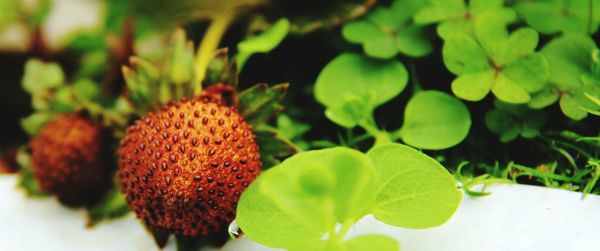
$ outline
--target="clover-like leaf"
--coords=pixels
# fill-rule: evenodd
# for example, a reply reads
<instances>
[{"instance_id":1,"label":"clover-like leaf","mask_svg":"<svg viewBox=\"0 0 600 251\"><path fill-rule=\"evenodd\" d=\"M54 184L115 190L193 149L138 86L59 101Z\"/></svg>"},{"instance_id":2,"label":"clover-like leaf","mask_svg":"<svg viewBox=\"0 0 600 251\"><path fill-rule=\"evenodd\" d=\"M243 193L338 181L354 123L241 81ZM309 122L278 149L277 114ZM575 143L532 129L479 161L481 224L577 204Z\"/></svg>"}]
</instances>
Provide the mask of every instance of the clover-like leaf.
<instances>
[{"instance_id":1,"label":"clover-like leaf","mask_svg":"<svg viewBox=\"0 0 600 251\"><path fill-rule=\"evenodd\" d=\"M353 102L359 100L367 101L362 110L367 110L372 111L378 106L390 100L403 91L406 86L408 78L408 74L406 69L402 63L394 60L378 60L355 54L346 53L337 57L327 64L318 77L315 86L314 94L317 100L329 109L338 110L354 110L345 108L344 107L349 100ZM356 114L343 117L345 117L344 121L350 120L346 117L355 117ZM346 125L352 124L350 123L341 122Z\"/></svg>"},{"instance_id":2,"label":"clover-like leaf","mask_svg":"<svg viewBox=\"0 0 600 251\"><path fill-rule=\"evenodd\" d=\"M532 138L538 136L540 133L540 129L546 124L546 115L544 111L540 110L534 110L524 105L514 105L496 101L495 106L497 107L486 114L485 119L487 127L494 133L500 134L500 142L508 142L513 140L519 136L519 135L525 138Z\"/></svg>"},{"instance_id":3,"label":"clover-like leaf","mask_svg":"<svg viewBox=\"0 0 600 251\"><path fill-rule=\"evenodd\" d=\"M419 229L438 226L446 222L455 212L462 198L462 194L456 187L456 182L450 173L440 164L436 160L410 147L399 144L384 144L373 148L367 154L372 160L378 175L380 184L379 192L376 198L376 204L374 210L375 217L385 223L400 227Z\"/></svg>"},{"instance_id":4,"label":"clover-like leaf","mask_svg":"<svg viewBox=\"0 0 600 251\"><path fill-rule=\"evenodd\" d=\"M600 93L595 92L600 84L600 77L594 70L597 61L594 52L598 50L593 40L586 36L574 34L567 34L554 39L545 46L542 50L543 55L547 58L551 72L550 76L552 88L561 93L560 98L559 105L564 114L568 117L575 120L580 120L586 117L589 111L594 111L600 108L584 96L587 91L589 95L600 97Z\"/></svg>"},{"instance_id":5,"label":"clover-like leaf","mask_svg":"<svg viewBox=\"0 0 600 251\"><path fill-rule=\"evenodd\" d=\"M425 3L421 1L399 0L395 0L390 8L380 6L375 8L367 14L364 18L345 24L342 30L342 34L349 42L362 44L364 50L367 55L377 58L388 59L392 58L399 53L414 57L421 57L430 53L433 48L427 37L426 28L423 26L416 25L411 21L412 14L422 7Z\"/></svg>"},{"instance_id":6,"label":"clover-like leaf","mask_svg":"<svg viewBox=\"0 0 600 251\"><path fill-rule=\"evenodd\" d=\"M430 0L429 4L416 13L414 19L417 24L421 24L440 23L437 30L438 35L444 39L456 34L465 34L470 36L474 35L474 23L483 16L492 16L506 25L515 22L517 17L515 12L511 9L504 6L504 0L473 0L469 1L461 0Z\"/></svg>"},{"instance_id":7,"label":"clover-like leaf","mask_svg":"<svg viewBox=\"0 0 600 251\"><path fill-rule=\"evenodd\" d=\"M456 96L471 101L481 101L491 90L499 100L511 103L526 103L530 101L532 94L542 90L546 87L549 74L549 65L544 55L534 51L538 41L537 33L531 29L525 28L514 31L511 35L507 32L505 24L497 19L486 14L481 16L475 24L475 38L459 33L448 37L445 41L443 48L443 58L447 68L458 76L452 83L452 90Z\"/></svg>"},{"instance_id":8,"label":"clover-like leaf","mask_svg":"<svg viewBox=\"0 0 600 251\"><path fill-rule=\"evenodd\" d=\"M404 117L404 123L400 131L402 140L409 145L424 149L428 149L437 150L451 147L461 142L467 135L469 131L471 123L470 115L466 106L459 100L454 97L439 91L422 91L413 96L406 106Z\"/></svg>"},{"instance_id":9,"label":"clover-like leaf","mask_svg":"<svg viewBox=\"0 0 600 251\"><path fill-rule=\"evenodd\" d=\"M567 1L559 0L532 0L530 1L518 1L515 6L515 10L524 17L527 24L541 33L548 34L552 34L560 32L569 33L589 34L597 32L600 21L600 9L595 7L600 5L600 0L571 0ZM593 6L590 10L590 4Z\"/></svg>"}]
</instances>

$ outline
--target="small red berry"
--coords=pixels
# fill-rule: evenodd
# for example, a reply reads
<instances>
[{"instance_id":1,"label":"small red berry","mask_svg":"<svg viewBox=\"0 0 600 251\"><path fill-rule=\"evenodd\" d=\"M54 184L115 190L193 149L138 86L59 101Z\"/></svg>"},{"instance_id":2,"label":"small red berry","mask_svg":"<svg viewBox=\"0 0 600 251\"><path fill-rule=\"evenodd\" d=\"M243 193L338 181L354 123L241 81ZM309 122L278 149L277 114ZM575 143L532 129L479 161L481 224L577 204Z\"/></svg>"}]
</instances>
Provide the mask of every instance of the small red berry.
<instances>
[{"instance_id":1,"label":"small red berry","mask_svg":"<svg viewBox=\"0 0 600 251\"><path fill-rule=\"evenodd\" d=\"M107 157L102 135L102 128L77 114L70 114L57 117L46 124L35 138L31 139L30 144L34 175L42 191L56 195L61 202L70 205L81 205L96 202L110 185L110 171L107 167Z\"/></svg>"}]
</instances>

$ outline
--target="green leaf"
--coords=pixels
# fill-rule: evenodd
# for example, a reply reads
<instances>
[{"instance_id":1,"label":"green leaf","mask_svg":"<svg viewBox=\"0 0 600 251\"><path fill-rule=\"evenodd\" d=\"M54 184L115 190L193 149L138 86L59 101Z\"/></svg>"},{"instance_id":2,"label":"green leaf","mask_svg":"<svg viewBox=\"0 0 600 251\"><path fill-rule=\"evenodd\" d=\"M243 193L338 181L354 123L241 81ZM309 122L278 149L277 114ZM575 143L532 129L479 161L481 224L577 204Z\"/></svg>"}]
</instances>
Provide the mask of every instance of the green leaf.
<instances>
[{"instance_id":1,"label":"green leaf","mask_svg":"<svg viewBox=\"0 0 600 251\"><path fill-rule=\"evenodd\" d=\"M544 46L541 52L546 57L549 64L551 81L561 89L565 90L572 89L578 89L581 85L581 76L590 70L591 63L591 54L593 50L597 48L594 41L590 37L574 34L567 34L554 39Z\"/></svg>"},{"instance_id":2,"label":"green leaf","mask_svg":"<svg viewBox=\"0 0 600 251\"><path fill-rule=\"evenodd\" d=\"M587 112L584 110L580 109L580 100L579 102L580 97L577 96L569 93L566 93L561 96L559 103L561 109L566 116L574 120L580 120L586 117L587 117Z\"/></svg>"},{"instance_id":3,"label":"green leaf","mask_svg":"<svg viewBox=\"0 0 600 251\"><path fill-rule=\"evenodd\" d=\"M410 21L413 13L425 5L422 1L398 0L393 2L390 8L379 6L370 11L364 18L345 24L342 30L342 34L345 39L350 42L362 44L366 54L375 58L386 59L390 59L396 56L400 52L412 57L420 57L430 53L433 49L427 38L424 26L416 26Z\"/></svg>"},{"instance_id":4,"label":"green leaf","mask_svg":"<svg viewBox=\"0 0 600 251\"><path fill-rule=\"evenodd\" d=\"M239 94L239 98L240 106L239 105L240 112L249 124L256 126L264 123L281 111L285 108L280 103L285 95L289 84L280 84L270 87L266 84L257 84L243 91Z\"/></svg>"},{"instance_id":5,"label":"green leaf","mask_svg":"<svg viewBox=\"0 0 600 251\"><path fill-rule=\"evenodd\" d=\"M301 245L312 240L318 240L324 235L326 230L319 229L300 221L295 217L279 208L271 198L260 191L264 177L274 169L265 172L246 189L242 194L238 203L236 220L240 227L248 237L250 239L256 242L273 247L279 247L283 248Z\"/></svg>"},{"instance_id":6,"label":"green leaf","mask_svg":"<svg viewBox=\"0 0 600 251\"><path fill-rule=\"evenodd\" d=\"M388 224L400 227L419 229L434 227L443 224L454 214L462 198L462 193L456 188L457 184L453 177L445 168L432 158L410 147L399 144L387 144L374 147L367 154L372 160L377 171L380 187L376 200L376 205L373 212L376 218Z\"/></svg>"},{"instance_id":7,"label":"green leaf","mask_svg":"<svg viewBox=\"0 0 600 251\"><path fill-rule=\"evenodd\" d=\"M267 169L280 163L284 159L300 151L298 148L286 138L280 134L277 130L270 128L260 127L254 130L254 134L256 135L256 142L259 146L260 157L263 164L263 169Z\"/></svg>"},{"instance_id":8,"label":"green leaf","mask_svg":"<svg viewBox=\"0 0 600 251\"><path fill-rule=\"evenodd\" d=\"M485 71L491 68L485 50L472 38L464 34L456 34L445 41L442 51L444 64L445 64L449 71L457 75L469 73L475 73Z\"/></svg>"},{"instance_id":9,"label":"green leaf","mask_svg":"<svg viewBox=\"0 0 600 251\"><path fill-rule=\"evenodd\" d=\"M459 100L445 93L438 91L423 91L416 94L407 104L404 115L404 124L401 130L401 136L403 141L412 146L424 149L438 150L451 147L463 141L469 132L471 121L469 112L465 105Z\"/></svg>"},{"instance_id":10,"label":"green leaf","mask_svg":"<svg viewBox=\"0 0 600 251\"><path fill-rule=\"evenodd\" d=\"M509 36L508 32L506 29L506 24L501 20L492 15L485 15L477 19L475 23L475 31L476 37L481 46L486 50L487 54L494 62L498 64L504 51L504 46Z\"/></svg>"},{"instance_id":11,"label":"green leaf","mask_svg":"<svg viewBox=\"0 0 600 251\"><path fill-rule=\"evenodd\" d=\"M340 222L359 219L366 215L372 204L375 191L375 172L371 162L365 155L355 150L339 147L328 149L304 152L287 159L274 169L265 179L260 191L272 197L279 207L294 215L307 224L312 224L326 230L331 226L331 219ZM307 170L316 170L316 168L326 168L335 178L335 182L331 192L318 197L304 188L301 182ZM322 171L323 175L327 172Z\"/></svg>"},{"instance_id":12,"label":"green leaf","mask_svg":"<svg viewBox=\"0 0 600 251\"><path fill-rule=\"evenodd\" d=\"M491 131L500 135L500 142L507 142L516 138L520 135L525 138L532 138L538 136L540 133L540 129L546 124L546 114L541 110L533 110L525 105L517 105L505 103L496 100L495 105L495 109L486 113L485 120L487 126Z\"/></svg>"},{"instance_id":13,"label":"green leaf","mask_svg":"<svg viewBox=\"0 0 600 251\"><path fill-rule=\"evenodd\" d=\"M345 53L337 57L326 65L319 75L317 79L314 93L317 100L328 108L337 107L343 104L348 97L360 97L371 101L371 110L397 96L406 86L408 78L408 74L406 69L403 64L395 60L385 61L372 59L356 54Z\"/></svg>"},{"instance_id":14,"label":"green leaf","mask_svg":"<svg viewBox=\"0 0 600 251\"><path fill-rule=\"evenodd\" d=\"M49 121L54 117L51 113L45 112L36 112L23 119L22 118L20 122L23 129L28 135L33 136L37 135L40 129Z\"/></svg>"},{"instance_id":15,"label":"green leaf","mask_svg":"<svg viewBox=\"0 0 600 251\"><path fill-rule=\"evenodd\" d=\"M560 94L560 93L557 88L551 86L547 86L547 87L536 93L532 95L532 97L529 103L528 102L529 107L533 108L534 109L540 109L548 106L554 103L559 100Z\"/></svg>"},{"instance_id":16,"label":"green leaf","mask_svg":"<svg viewBox=\"0 0 600 251\"><path fill-rule=\"evenodd\" d=\"M504 45L503 44L502 52L498 59L497 64L500 65L504 65L510 62L512 62L522 57L529 55L533 53L538 44L539 37L538 33L534 30L529 28L521 28L511 33L508 39Z\"/></svg>"},{"instance_id":17,"label":"green leaf","mask_svg":"<svg viewBox=\"0 0 600 251\"><path fill-rule=\"evenodd\" d=\"M595 7L600 5L600 1L596 0L591 0L591 4L593 4L592 13L592 22L590 25L589 8L590 0L573 0L568 1L556 0L535 0L531 1L518 1L514 8L524 17L527 24L542 33L548 34L552 34L560 32L567 33L576 33L581 34L596 33L600 20L600 10Z\"/></svg>"},{"instance_id":18,"label":"green leaf","mask_svg":"<svg viewBox=\"0 0 600 251\"><path fill-rule=\"evenodd\" d=\"M31 59L26 62L24 75L22 81L22 85L25 91L31 94L33 94L49 90L49 89L54 88L61 86L64 82L64 74L61 68L58 64L54 63L46 63L40 60L36 59Z\"/></svg>"},{"instance_id":19,"label":"green leaf","mask_svg":"<svg viewBox=\"0 0 600 251\"><path fill-rule=\"evenodd\" d=\"M416 23L426 24L438 22L443 21L448 19L457 18L464 14L467 9L463 0L431 0L429 6L423 9L416 13L414 18Z\"/></svg>"},{"instance_id":20,"label":"green leaf","mask_svg":"<svg viewBox=\"0 0 600 251\"><path fill-rule=\"evenodd\" d=\"M511 63L502 69L502 74L521 87L529 93L533 93L541 90L546 86L549 74L549 66L545 57L540 53L533 53L528 56L522 57Z\"/></svg>"},{"instance_id":21,"label":"green leaf","mask_svg":"<svg viewBox=\"0 0 600 251\"><path fill-rule=\"evenodd\" d=\"M414 57L420 57L425 56L432 52L433 48L427 37L427 30L425 27L412 25L402 30L396 35L395 40L395 45L398 51L409 56Z\"/></svg>"},{"instance_id":22,"label":"green leaf","mask_svg":"<svg viewBox=\"0 0 600 251\"><path fill-rule=\"evenodd\" d=\"M84 99L88 101L92 101L97 99L99 97L100 93L100 89L98 85L94 82L88 79L79 79L73 86L73 91L76 96L76 97Z\"/></svg>"},{"instance_id":23,"label":"green leaf","mask_svg":"<svg viewBox=\"0 0 600 251\"><path fill-rule=\"evenodd\" d=\"M514 82L504 74L500 73L497 77L494 85L492 91L498 99L508 103L518 104L521 103L527 103L531 98L530 94L516 82Z\"/></svg>"},{"instance_id":24,"label":"green leaf","mask_svg":"<svg viewBox=\"0 0 600 251\"><path fill-rule=\"evenodd\" d=\"M396 47L395 42L392 37L386 36L387 37L375 38L371 39L365 42L363 45L364 50L367 55L377 58L384 59L390 59L394 57L398 53L398 49Z\"/></svg>"},{"instance_id":25,"label":"green leaf","mask_svg":"<svg viewBox=\"0 0 600 251\"><path fill-rule=\"evenodd\" d=\"M479 101L486 97L490 90L494 84L496 72L493 70L484 71L475 73L469 73L458 76L452 83L451 87L454 94L459 97L466 100L471 101Z\"/></svg>"},{"instance_id":26,"label":"green leaf","mask_svg":"<svg viewBox=\"0 0 600 251\"><path fill-rule=\"evenodd\" d=\"M371 115L372 111L372 107L369 102L364 100L359 97L346 97L345 102L338 106L334 107L328 108L325 112L326 117L335 123L343 127L352 128L359 124L362 120L363 121Z\"/></svg>"},{"instance_id":27,"label":"green leaf","mask_svg":"<svg viewBox=\"0 0 600 251\"><path fill-rule=\"evenodd\" d=\"M258 35L250 37L237 44L238 54L236 60L241 70L245 63L250 56L257 53L265 53L269 52L278 46L288 34L290 26L290 23L287 19L283 18L275 22L272 27L266 30L262 33Z\"/></svg>"},{"instance_id":28,"label":"green leaf","mask_svg":"<svg viewBox=\"0 0 600 251\"><path fill-rule=\"evenodd\" d=\"M363 43L370 40L374 38L384 38L388 35L374 23L369 20L360 19L356 21L350 22L346 24L342 27L342 34L345 39L350 42L355 43Z\"/></svg>"},{"instance_id":29,"label":"green leaf","mask_svg":"<svg viewBox=\"0 0 600 251\"><path fill-rule=\"evenodd\" d=\"M389 251L396 251L401 250L396 240L387 236L381 235L369 234L371 235L364 235L353 238L344 242L344 246L346 247L346 251L362 251L366 250Z\"/></svg>"},{"instance_id":30,"label":"green leaf","mask_svg":"<svg viewBox=\"0 0 600 251\"><path fill-rule=\"evenodd\" d=\"M287 159L279 165L263 173L242 195L238 204L237 222L250 239L269 246L289 248L320 240L325 232L335 227L336 222L359 219L366 215L373 204L376 190L375 179L375 171L372 163L368 157L362 153L351 149L338 147L329 149L304 152L295 155Z\"/></svg>"}]
</instances>

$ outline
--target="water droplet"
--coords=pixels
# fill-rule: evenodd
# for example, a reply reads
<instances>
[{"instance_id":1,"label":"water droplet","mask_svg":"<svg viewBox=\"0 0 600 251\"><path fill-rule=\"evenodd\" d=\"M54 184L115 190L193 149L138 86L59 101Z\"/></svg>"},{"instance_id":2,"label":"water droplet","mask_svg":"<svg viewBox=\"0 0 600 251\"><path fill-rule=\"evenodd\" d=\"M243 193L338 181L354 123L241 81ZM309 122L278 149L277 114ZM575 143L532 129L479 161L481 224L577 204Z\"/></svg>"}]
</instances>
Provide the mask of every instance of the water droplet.
<instances>
[{"instance_id":1,"label":"water droplet","mask_svg":"<svg viewBox=\"0 0 600 251\"><path fill-rule=\"evenodd\" d=\"M243 232L237 223L236 220L233 220L230 224L228 228L228 232L231 238L234 239L240 239L244 237L244 233Z\"/></svg>"}]
</instances>

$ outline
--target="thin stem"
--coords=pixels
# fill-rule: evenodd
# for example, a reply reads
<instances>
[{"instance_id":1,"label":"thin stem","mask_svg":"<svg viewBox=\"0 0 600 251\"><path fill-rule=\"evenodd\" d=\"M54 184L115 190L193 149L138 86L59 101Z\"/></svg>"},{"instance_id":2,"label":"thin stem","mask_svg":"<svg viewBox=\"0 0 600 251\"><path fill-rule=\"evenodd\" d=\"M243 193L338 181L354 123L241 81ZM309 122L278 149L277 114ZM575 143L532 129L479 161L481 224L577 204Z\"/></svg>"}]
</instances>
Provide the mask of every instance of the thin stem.
<instances>
[{"instance_id":1,"label":"thin stem","mask_svg":"<svg viewBox=\"0 0 600 251\"><path fill-rule=\"evenodd\" d=\"M413 94L415 94L423 90L423 89L418 78L416 67L414 61L410 61L409 64L409 68L411 83L413 87Z\"/></svg>"},{"instance_id":2,"label":"thin stem","mask_svg":"<svg viewBox=\"0 0 600 251\"><path fill-rule=\"evenodd\" d=\"M216 17L210 24L198 48L196 59L196 73L197 81L196 89L195 91L197 95L201 89L201 84L205 77L207 68L214 55L225 32L229 26L235 19L236 13L232 12L226 12Z\"/></svg>"}]
</instances>

